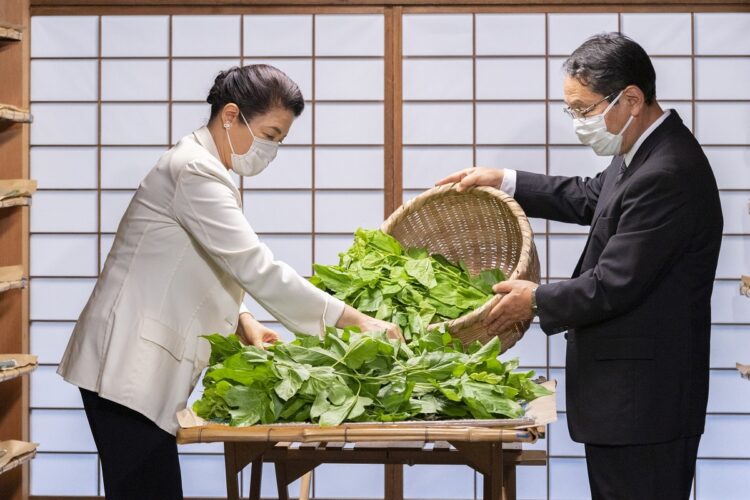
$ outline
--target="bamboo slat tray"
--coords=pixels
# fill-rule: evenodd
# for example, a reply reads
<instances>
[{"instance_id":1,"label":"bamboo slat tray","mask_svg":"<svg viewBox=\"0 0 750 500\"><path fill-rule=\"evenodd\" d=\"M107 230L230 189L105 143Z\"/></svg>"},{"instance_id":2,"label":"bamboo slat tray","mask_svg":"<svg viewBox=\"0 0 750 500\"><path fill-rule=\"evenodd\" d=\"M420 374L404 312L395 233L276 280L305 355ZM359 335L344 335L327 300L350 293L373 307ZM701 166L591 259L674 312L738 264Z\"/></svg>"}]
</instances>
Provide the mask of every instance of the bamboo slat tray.
<instances>
[{"instance_id":1,"label":"bamboo slat tray","mask_svg":"<svg viewBox=\"0 0 750 500\"><path fill-rule=\"evenodd\" d=\"M178 444L218 442L296 442L300 443L323 442L369 442L420 441L424 442L445 441L478 442L523 442L532 443L544 435L544 426L556 420L555 393L534 400L527 406L526 417L521 419L430 421L416 421L389 423L375 422L347 423L331 427L322 427L316 424L278 424L238 427L208 422L198 417L189 408L177 413L181 428L176 435ZM556 381L548 381L542 385L554 391Z\"/></svg>"},{"instance_id":2,"label":"bamboo slat tray","mask_svg":"<svg viewBox=\"0 0 750 500\"><path fill-rule=\"evenodd\" d=\"M0 23L0 40L11 41L20 41L22 38L22 27L5 23Z\"/></svg>"},{"instance_id":3,"label":"bamboo slat tray","mask_svg":"<svg viewBox=\"0 0 750 500\"><path fill-rule=\"evenodd\" d=\"M0 354L0 361L10 359L16 359L19 365L15 368L0 370L0 382L7 381L31 372L37 368L38 364L37 356L25 354Z\"/></svg>"},{"instance_id":4,"label":"bamboo slat tray","mask_svg":"<svg viewBox=\"0 0 750 500\"><path fill-rule=\"evenodd\" d=\"M5 267L0 267L0 293L11 289L24 288L27 284L27 280L23 275L23 266L7 266Z\"/></svg>"},{"instance_id":5,"label":"bamboo slat tray","mask_svg":"<svg viewBox=\"0 0 750 500\"><path fill-rule=\"evenodd\" d=\"M31 123L33 120L32 116L28 110L5 104L0 104L0 120L4 120L21 123Z\"/></svg>"},{"instance_id":6,"label":"bamboo slat tray","mask_svg":"<svg viewBox=\"0 0 750 500\"><path fill-rule=\"evenodd\" d=\"M2 441L0 444L0 475L23 464L33 459L36 455L36 449L38 445L35 443L30 443L19 441ZM6 454L11 454L10 458Z\"/></svg>"}]
</instances>

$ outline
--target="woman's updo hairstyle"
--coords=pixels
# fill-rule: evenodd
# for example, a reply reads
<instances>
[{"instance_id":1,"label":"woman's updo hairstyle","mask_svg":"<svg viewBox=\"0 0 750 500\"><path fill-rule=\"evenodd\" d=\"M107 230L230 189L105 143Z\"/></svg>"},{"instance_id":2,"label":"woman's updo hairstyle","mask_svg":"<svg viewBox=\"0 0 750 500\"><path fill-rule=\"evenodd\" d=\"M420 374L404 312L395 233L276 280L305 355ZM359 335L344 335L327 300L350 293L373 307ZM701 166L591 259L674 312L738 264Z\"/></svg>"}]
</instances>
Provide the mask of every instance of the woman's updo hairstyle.
<instances>
[{"instance_id":1,"label":"woman's updo hairstyle","mask_svg":"<svg viewBox=\"0 0 750 500\"><path fill-rule=\"evenodd\" d=\"M279 107L291 111L295 117L299 116L304 108L304 99L298 85L282 71L272 66L263 64L240 67L234 67L220 73L216 78L207 98L207 102L211 105L211 119L215 118L228 103L235 103L249 122L255 116L264 114L274 108Z\"/></svg>"}]
</instances>

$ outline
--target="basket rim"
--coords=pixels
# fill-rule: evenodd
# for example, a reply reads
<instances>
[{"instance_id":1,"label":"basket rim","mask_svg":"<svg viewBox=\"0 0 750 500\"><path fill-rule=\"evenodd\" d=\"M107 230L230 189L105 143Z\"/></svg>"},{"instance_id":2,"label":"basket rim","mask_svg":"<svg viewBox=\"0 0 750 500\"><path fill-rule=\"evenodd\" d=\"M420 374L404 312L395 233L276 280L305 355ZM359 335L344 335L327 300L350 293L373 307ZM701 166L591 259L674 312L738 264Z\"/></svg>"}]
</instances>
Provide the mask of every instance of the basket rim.
<instances>
[{"instance_id":1,"label":"basket rim","mask_svg":"<svg viewBox=\"0 0 750 500\"><path fill-rule=\"evenodd\" d=\"M531 263L533 242L533 232L525 212L514 198L497 188L486 186L473 186L460 193L467 195L471 194L495 198L507 205L518 222L521 234L522 241L519 260L507 278L507 280L517 279L519 275L526 274ZM388 217L382 224L380 228L383 232L390 234L393 227L400 219L417 210L429 201L435 198L441 198L453 192L459 193L457 189L458 183L453 183L430 188L403 204ZM482 320L491 309L502 299L502 295L495 294L491 299L475 310L453 320L428 325L431 330L443 326L459 329L473 325Z\"/></svg>"}]
</instances>

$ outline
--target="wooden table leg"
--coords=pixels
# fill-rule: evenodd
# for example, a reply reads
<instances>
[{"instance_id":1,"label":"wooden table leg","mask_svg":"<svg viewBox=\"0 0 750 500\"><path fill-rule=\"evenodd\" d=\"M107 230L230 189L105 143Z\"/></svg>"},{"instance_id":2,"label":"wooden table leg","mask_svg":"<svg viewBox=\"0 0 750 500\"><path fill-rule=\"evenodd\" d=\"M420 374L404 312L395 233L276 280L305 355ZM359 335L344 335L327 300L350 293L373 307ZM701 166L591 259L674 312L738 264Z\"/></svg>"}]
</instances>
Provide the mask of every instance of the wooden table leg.
<instances>
[{"instance_id":1,"label":"wooden table leg","mask_svg":"<svg viewBox=\"0 0 750 500\"><path fill-rule=\"evenodd\" d=\"M288 486L290 482L288 478L287 469L285 464L276 461L275 468L278 493L278 500L289 500Z\"/></svg>"},{"instance_id":2,"label":"wooden table leg","mask_svg":"<svg viewBox=\"0 0 750 500\"><path fill-rule=\"evenodd\" d=\"M516 465L504 465L503 468L503 500L516 500Z\"/></svg>"},{"instance_id":3,"label":"wooden table leg","mask_svg":"<svg viewBox=\"0 0 750 500\"><path fill-rule=\"evenodd\" d=\"M311 484L312 472L308 472L302 476L300 483L300 487L299 500L309 500L310 496L310 489Z\"/></svg>"},{"instance_id":4,"label":"wooden table leg","mask_svg":"<svg viewBox=\"0 0 750 500\"><path fill-rule=\"evenodd\" d=\"M403 500L404 497L403 492L403 464L384 464L384 496L385 500Z\"/></svg>"},{"instance_id":5,"label":"wooden table leg","mask_svg":"<svg viewBox=\"0 0 750 500\"><path fill-rule=\"evenodd\" d=\"M252 461L249 500L260 500L261 492L262 476L263 460L262 456Z\"/></svg>"},{"instance_id":6,"label":"wooden table leg","mask_svg":"<svg viewBox=\"0 0 750 500\"><path fill-rule=\"evenodd\" d=\"M489 447L488 465L487 470L484 474L484 491L483 500L502 500L503 496L503 476L502 443L492 443Z\"/></svg>"},{"instance_id":7,"label":"wooden table leg","mask_svg":"<svg viewBox=\"0 0 750 500\"><path fill-rule=\"evenodd\" d=\"M235 443L225 442L224 446L225 456L225 470L226 474L227 496L228 500L239 500L239 480L238 475L240 467L239 467L237 459L237 446Z\"/></svg>"}]
</instances>

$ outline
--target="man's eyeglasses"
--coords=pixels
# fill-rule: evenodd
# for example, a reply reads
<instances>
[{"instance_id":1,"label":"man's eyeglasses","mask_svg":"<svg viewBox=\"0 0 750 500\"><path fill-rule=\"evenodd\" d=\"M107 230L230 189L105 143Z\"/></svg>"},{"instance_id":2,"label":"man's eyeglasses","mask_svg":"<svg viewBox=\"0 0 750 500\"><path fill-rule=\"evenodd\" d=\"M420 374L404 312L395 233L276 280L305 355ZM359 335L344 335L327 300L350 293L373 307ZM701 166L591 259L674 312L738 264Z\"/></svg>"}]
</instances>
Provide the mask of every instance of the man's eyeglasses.
<instances>
[{"instance_id":1,"label":"man's eyeglasses","mask_svg":"<svg viewBox=\"0 0 750 500\"><path fill-rule=\"evenodd\" d=\"M577 108L573 109L568 106L563 108L564 113L568 115L571 119L578 119L583 118L600 104L605 101L618 94L618 91L615 91L594 104L591 105L584 109Z\"/></svg>"}]
</instances>

